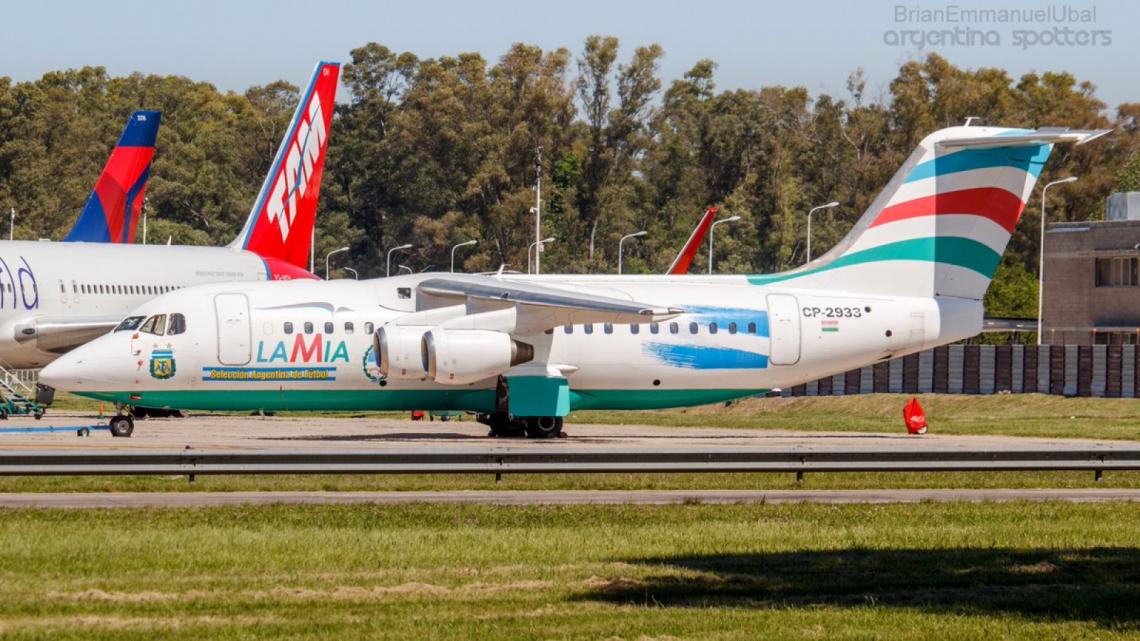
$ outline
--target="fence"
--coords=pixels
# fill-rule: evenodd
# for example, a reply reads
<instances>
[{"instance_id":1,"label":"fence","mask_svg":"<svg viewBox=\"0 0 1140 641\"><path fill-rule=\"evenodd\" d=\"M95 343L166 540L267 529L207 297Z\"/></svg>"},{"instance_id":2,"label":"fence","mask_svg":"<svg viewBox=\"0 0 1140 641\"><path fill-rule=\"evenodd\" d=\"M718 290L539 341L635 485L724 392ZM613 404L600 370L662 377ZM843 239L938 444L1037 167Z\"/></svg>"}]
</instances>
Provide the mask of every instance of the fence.
<instances>
[{"instance_id":1,"label":"fence","mask_svg":"<svg viewBox=\"0 0 1140 641\"><path fill-rule=\"evenodd\" d=\"M1137 357L1138 345L1052 345L1036 346L952 345L941 347L828 377L795 387L784 393L794 396L845 395L882 392L915 393L989 394L1002 392L1021 393L1042 393L1067 396L1140 397L1140 361Z\"/></svg>"}]
</instances>

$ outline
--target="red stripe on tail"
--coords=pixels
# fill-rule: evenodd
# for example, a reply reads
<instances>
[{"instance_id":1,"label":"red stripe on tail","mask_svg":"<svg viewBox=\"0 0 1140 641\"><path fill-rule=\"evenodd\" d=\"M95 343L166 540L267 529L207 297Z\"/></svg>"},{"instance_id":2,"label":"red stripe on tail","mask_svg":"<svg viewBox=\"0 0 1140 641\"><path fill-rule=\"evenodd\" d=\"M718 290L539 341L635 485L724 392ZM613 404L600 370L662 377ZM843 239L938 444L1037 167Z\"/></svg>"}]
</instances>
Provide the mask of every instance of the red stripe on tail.
<instances>
[{"instance_id":1,"label":"red stripe on tail","mask_svg":"<svg viewBox=\"0 0 1140 641\"><path fill-rule=\"evenodd\" d=\"M900 220L926 216L956 214L974 215L986 218L998 224L1012 234L1025 204L1019 197L1004 189L992 187L986 187L937 194L904 202L884 208L870 226L873 227Z\"/></svg>"}]
</instances>

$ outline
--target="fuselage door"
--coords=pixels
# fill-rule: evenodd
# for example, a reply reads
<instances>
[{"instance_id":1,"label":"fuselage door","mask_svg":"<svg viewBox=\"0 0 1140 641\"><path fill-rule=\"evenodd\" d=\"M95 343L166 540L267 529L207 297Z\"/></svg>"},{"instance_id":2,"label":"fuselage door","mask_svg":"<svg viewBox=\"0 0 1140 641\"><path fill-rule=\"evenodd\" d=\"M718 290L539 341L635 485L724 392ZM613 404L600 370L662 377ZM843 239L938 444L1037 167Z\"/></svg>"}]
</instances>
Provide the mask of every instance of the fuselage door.
<instances>
[{"instance_id":1,"label":"fuselage door","mask_svg":"<svg viewBox=\"0 0 1140 641\"><path fill-rule=\"evenodd\" d=\"M770 364L775 365L794 365L799 361L801 346L801 328L798 302L795 296L787 294L771 294L767 296L770 331Z\"/></svg>"},{"instance_id":2,"label":"fuselage door","mask_svg":"<svg viewBox=\"0 0 1140 641\"><path fill-rule=\"evenodd\" d=\"M251 361L251 326L248 299L245 294L226 293L215 296L215 305L217 322L218 360L221 365L245 365Z\"/></svg>"}]
</instances>

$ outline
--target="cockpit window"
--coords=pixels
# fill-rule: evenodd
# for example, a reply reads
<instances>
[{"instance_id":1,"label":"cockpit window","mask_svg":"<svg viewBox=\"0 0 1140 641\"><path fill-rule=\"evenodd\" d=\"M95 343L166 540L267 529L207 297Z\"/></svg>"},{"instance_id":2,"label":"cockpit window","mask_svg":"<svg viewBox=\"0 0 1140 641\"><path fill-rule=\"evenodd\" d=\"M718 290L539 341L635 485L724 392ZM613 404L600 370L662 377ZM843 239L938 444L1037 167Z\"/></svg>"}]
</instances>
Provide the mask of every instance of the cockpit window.
<instances>
[{"instance_id":1,"label":"cockpit window","mask_svg":"<svg viewBox=\"0 0 1140 641\"><path fill-rule=\"evenodd\" d=\"M151 334L158 335L164 335L166 327L166 314L157 314L147 319L140 328L140 331Z\"/></svg>"},{"instance_id":2,"label":"cockpit window","mask_svg":"<svg viewBox=\"0 0 1140 641\"><path fill-rule=\"evenodd\" d=\"M129 331L137 329L145 319L145 316L132 316L124 319L114 330L115 332L124 331Z\"/></svg>"},{"instance_id":3,"label":"cockpit window","mask_svg":"<svg viewBox=\"0 0 1140 641\"><path fill-rule=\"evenodd\" d=\"M186 330L186 320L183 314L177 313L172 313L169 317L169 321L167 329L167 335L176 335L184 333Z\"/></svg>"}]
</instances>

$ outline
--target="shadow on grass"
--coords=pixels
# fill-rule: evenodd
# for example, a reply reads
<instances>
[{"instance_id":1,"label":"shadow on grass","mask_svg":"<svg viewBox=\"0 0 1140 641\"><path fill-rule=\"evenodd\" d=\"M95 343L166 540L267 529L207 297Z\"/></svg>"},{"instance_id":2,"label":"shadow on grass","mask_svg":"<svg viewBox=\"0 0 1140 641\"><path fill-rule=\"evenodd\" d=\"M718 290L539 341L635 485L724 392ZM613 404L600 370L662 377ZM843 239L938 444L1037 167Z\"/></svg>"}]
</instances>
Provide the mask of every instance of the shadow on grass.
<instances>
[{"instance_id":1,"label":"shadow on grass","mask_svg":"<svg viewBox=\"0 0 1140 641\"><path fill-rule=\"evenodd\" d=\"M962 548L922 550L880 550L854 549L813 552L650 558L630 562L661 569L658 575L643 579L614 579L581 596L585 599L674 607L707 606L756 607L873 606L968 614L1010 614L1028 617L1095 622L1101 626L1137 628L1140 623L1140 548L1111 548L1039 550Z\"/></svg>"}]
</instances>

